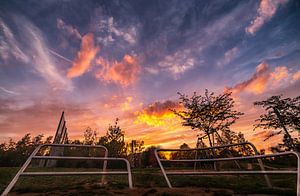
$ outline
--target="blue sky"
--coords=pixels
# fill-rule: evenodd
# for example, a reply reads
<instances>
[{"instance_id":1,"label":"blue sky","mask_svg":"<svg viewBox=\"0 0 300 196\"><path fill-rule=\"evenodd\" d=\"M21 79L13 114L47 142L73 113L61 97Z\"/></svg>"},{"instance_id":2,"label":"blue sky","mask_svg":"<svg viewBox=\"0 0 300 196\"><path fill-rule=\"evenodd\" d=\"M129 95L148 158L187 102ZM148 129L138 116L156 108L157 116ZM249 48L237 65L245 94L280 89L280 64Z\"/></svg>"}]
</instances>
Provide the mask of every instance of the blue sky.
<instances>
[{"instance_id":1,"label":"blue sky","mask_svg":"<svg viewBox=\"0 0 300 196\"><path fill-rule=\"evenodd\" d=\"M186 141L193 146L195 133L178 125L172 119L167 110L168 100L174 102L178 100L177 91L189 94L195 91L202 93L207 89L220 93L227 89L231 90L236 101L236 107L247 114L235 126L236 131L242 131L250 141L253 137L256 143L262 142L265 131L253 133L252 125L260 110L252 106L253 101L260 100L272 95L297 96L300 89L300 9L299 2L291 0L231 1L161 1L95 1L57 0L33 1L0 1L0 138L4 141L10 137L17 138L28 132L53 135L61 111L65 110L71 137L78 138L87 126L97 129L100 135L104 133L105 128L117 117L121 119L120 123L127 134L128 139L135 138L143 139L146 143L156 145L175 146ZM156 125L149 123L154 117L166 123ZM140 114L148 115L147 119L139 118ZM170 119L175 126L166 126ZM160 134L160 138L153 137Z\"/></svg>"}]
</instances>

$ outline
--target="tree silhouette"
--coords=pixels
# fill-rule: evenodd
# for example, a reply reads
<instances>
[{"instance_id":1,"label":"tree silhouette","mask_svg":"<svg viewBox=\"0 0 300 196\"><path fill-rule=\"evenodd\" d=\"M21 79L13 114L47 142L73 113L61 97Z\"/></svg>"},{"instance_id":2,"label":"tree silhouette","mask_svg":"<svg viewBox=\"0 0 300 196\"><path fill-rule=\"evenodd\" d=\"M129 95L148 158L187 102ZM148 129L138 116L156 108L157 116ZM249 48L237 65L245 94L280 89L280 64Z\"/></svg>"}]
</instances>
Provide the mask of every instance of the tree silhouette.
<instances>
[{"instance_id":1,"label":"tree silhouette","mask_svg":"<svg viewBox=\"0 0 300 196\"><path fill-rule=\"evenodd\" d=\"M182 118L183 122L183 126L189 126L193 129L196 129L208 136L210 146L213 146L211 139L211 135L220 131L224 130L228 130L231 125L235 123L235 122L243 113L234 110L234 102L231 96L231 92L226 92L222 94L216 96L212 91L210 94L206 88L204 96L197 95L195 91L192 97L179 93L180 97L180 103L184 106L185 110L181 111L172 110L175 114Z\"/></svg>"},{"instance_id":2,"label":"tree silhouette","mask_svg":"<svg viewBox=\"0 0 300 196\"><path fill-rule=\"evenodd\" d=\"M97 132L90 127L87 127L87 128L84 133L84 144L89 145L94 145L96 143L97 137Z\"/></svg>"},{"instance_id":3,"label":"tree silhouette","mask_svg":"<svg viewBox=\"0 0 300 196\"><path fill-rule=\"evenodd\" d=\"M296 130L300 132L300 96L293 98L287 98L283 99L280 95L278 96L273 96L267 99L268 100L254 102L254 106L262 106L267 112L266 114L260 115L260 118L254 121L259 122L254 125L254 131L258 128L269 129L275 129L274 133L268 136L265 140L269 139L275 135L284 134L283 145L287 147L287 150L293 149L296 150L296 143L298 143L297 139L291 137L291 133Z\"/></svg>"},{"instance_id":4,"label":"tree silhouette","mask_svg":"<svg viewBox=\"0 0 300 196\"><path fill-rule=\"evenodd\" d=\"M119 119L117 118L115 122L115 125L109 125L109 127L107 131L106 136L100 138L99 143L99 144L103 145L107 147L110 154L110 156L119 157L124 157L126 154L126 148L124 140L124 132L123 132L118 124Z\"/></svg>"}]
</instances>

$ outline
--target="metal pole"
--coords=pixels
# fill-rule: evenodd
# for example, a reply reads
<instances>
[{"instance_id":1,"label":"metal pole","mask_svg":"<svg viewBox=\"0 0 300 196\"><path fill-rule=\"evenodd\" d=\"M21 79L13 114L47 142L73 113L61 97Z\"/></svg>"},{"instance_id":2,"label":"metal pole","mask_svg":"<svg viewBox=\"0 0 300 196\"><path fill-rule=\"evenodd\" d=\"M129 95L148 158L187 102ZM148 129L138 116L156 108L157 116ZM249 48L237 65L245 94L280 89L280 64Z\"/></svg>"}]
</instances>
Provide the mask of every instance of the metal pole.
<instances>
[{"instance_id":1,"label":"metal pole","mask_svg":"<svg viewBox=\"0 0 300 196\"><path fill-rule=\"evenodd\" d=\"M297 196L299 196L300 194L300 156L299 152L294 152L295 156L296 154L297 160Z\"/></svg>"},{"instance_id":2,"label":"metal pole","mask_svg":"<svg viewBox=\"0 0 300 196\"><path fill-rule=\"evenodd\" d=\"M9 193L16 183L19 178L19 177L25 170L29 165L31 161L33 156L35 156L38 151L39 151L42 146L41 144L40 146L39 146L34 150L30 156L26 161L18 172L9 184L1 195L1 196L5 196Z\"/></svg>"},{"instance_id":3,"label":"metal pole","mask_svg":"<svg viewBox=\"0 0 300 196\"><path fill-rule=\"evenodd\" d=\"M154 153L160 168L166 181L169 188L172 188L172 186L167 176L163 166L161 162L157 152L158 150L159 149L155 149Z\"/></svg>"},{"instance_id":4,"label":"metal pole","mask_svg":"<svg viewBox=\"0 0 300 196\"><path fill-rule=\"evenodd\" d=\"M102 175L101 184L103 187L106 183L106 178L105 180L106 176L104 175ZM104 160L103 165L103 171L106 172L107 166L107 160ZM104 157L107 158L108 156L108 149L105 147L104 146L105 152Z\"/></svg>"},{"instance_id":5,"label":"metal pole","mask_svg":"<svg viewBox=\"0 0 300 196\"><path fill-rule=\"evenodd\" d=\"M128 174L128 178L129 188L132 189L133 188L132 177L130 164L128 160L124 158L123 159L126 163Z\"/></svg>"},{"instance_id":6,"label":"metal pole","mask_svg":"<svg viewBox=\"0 0 300 196\"><path fill-rule=\"evenodd\" d=\"M271 188L272 188L272 185L270 180L268 176L267 175L266 173L264 176L264 177L266 181L268 187ZM261 169L261 171L265 171L265 169L262 161L259 157L257 160ZM248 145L250 145L254 151L256 155L260 155L259 154L256 148L252 143L248 142Z\"/></svg>"}]
</instances>

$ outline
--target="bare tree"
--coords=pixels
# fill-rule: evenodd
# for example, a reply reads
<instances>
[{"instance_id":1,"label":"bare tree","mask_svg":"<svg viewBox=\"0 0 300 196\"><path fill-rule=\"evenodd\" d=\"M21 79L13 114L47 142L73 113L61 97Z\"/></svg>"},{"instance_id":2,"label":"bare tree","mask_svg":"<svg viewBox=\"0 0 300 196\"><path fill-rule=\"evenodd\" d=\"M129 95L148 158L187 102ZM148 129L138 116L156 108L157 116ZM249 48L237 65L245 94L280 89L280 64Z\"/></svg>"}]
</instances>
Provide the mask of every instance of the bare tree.
<instances>
[{"instance_id":1,"label":"bare tree","mask_svg":"<svg viewBox=\"0 0 300 196\"><path fill-rule=\"evenodd\" d=\"M254 130L258 128L269 129L267 130L274 129L273 134L269 135L265 140L269 139L275 135L284 134L284 139L283 141L285 146L289 149L296 149L296 145L297 139L292 138L291 133L296 130L300 132L300 96L293 98L287 98L283 99L280 95L278 96L273 96L267 99L268 100L254 102L254 105L258 106L262 106L267 112L267 113L259 116L261 117L255 121L258 122L254 126Z\"/></svg>"},{"instance_id":2,"label":"bare tree","mask_svg":"<svg viewBox=\"0 0 300 196\"><path fill-rule=\"evenodd\" d=\"M175 114L182 118L183 122L183 126L189 126L193 129L196 129L200 132L205 133L208 137L210 146L213 146L211 138L211 135L215 133L219 135L217 131L228 130L231 125L235 123L235 122L243 113L234 110L234 102L231 96L231 92L226 92L217 96L213 93L209 93L206 88L204 96L194 93L192 97L179 93L180 97L180 103L184 106L185 110L181 111L172 110Z\"/></svg>"}]
</instances>

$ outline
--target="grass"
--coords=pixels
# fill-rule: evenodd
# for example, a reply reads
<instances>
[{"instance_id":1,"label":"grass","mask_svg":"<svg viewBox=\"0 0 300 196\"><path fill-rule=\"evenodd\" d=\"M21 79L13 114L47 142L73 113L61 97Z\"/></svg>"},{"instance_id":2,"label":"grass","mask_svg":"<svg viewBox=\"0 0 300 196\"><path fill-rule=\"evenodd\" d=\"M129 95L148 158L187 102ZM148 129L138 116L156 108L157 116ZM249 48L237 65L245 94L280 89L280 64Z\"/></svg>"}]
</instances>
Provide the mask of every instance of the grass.
<instances>
[{"instance_id":1,"label":"grass","mask_svg":"<svg viewBox=\"0 0 300 196\"><path fill-rule=\"evenodd\" d=\"M178 195L183 195L189 191L204 191L203 194L213 191L216 196L220 188L225 195L224 189L227 189L228 195L235 194L265 194L288 195L295 195L296 191L296 175L269 175L272 184L279 188L272 189L268 188L262 175L242 176L170 176L171 183L174 187L178 187L178 189L172 190L168 189L165 181L159 169L155 168L150 168L148 169L133 169L133 179L136 195L149 195L153 194L158 195L177 195L182 189L183 193ZM119 195L127 192L129 195L127 176L119 176L107 176L107 183L104 187L100 186L101 176L67 176L21 177L12 191L16 193L27 193L31 195L33 193L45 195L57 195L61 194L68 195L83 195L81 194L90 195ZM1 193L20 168L0 168L0 191ZM60 168L56 168L55 171L74 171L74 169ZM85 171L91 169L76 169L76 171ZM53 169L47 168L46 170L54 171ZM130 194L134 195L132 191Z\"/></svg>"}]
</instances>

